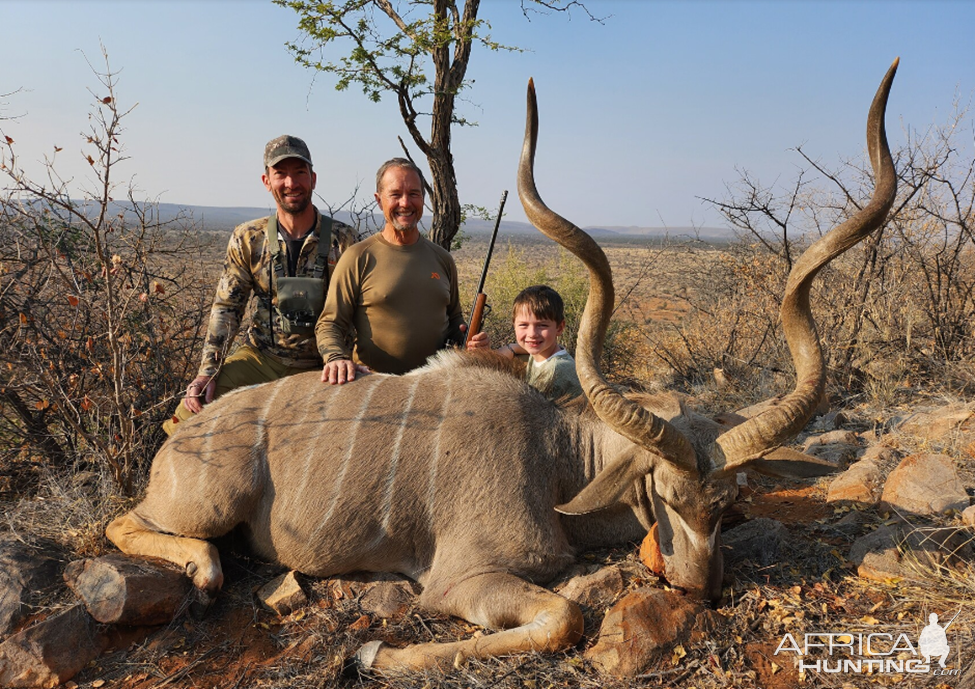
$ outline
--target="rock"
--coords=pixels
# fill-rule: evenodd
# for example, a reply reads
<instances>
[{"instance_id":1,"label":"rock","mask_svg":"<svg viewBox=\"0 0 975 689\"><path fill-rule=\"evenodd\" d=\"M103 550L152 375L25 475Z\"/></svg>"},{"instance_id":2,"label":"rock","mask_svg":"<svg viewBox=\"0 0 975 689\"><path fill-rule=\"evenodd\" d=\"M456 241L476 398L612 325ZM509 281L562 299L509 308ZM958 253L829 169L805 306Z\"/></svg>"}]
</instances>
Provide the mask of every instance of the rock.
<instances>
[{"instance_id":1,"label":"rock","mask_svg":"<svg viewBox=\"0 0 975 689\"><path fill-rule=\"evenodd\" d=\"M857 454L859 449L858 445L845 443L834 443L823 445L815 445L809 448L807 454L827 462L837 467L842 468L846 467L856 460Z\"/></svg>"},{"instance_id":2,"label":"rock","mask_svg":"<svg viewBox=\"0 0 975 689\"><path fill-rule=\"evenodd\" d=\"M574 577L557 591L562 596L583 606L593 609L602 609L612 605L624 590L624 581L620 568L616 566L608 566L600 569L593 574Z\"/></svg>"},{"instance_id":3,"label":"rock","mask_svg":"<svg viewBox=\"0 0 975 689\"><path fill-rule=\"evenodd\" d=\"M758 565L764 566L778 562L781 547L788 537L788 530L782 523L770 518L758 518L745 523L722 534L722 548L726 565L730 566L746 561L750 561Z\"/></svg>"},{"instance_id":4,"label":"rock","mask_svg":"<svg viewBox=\"0 0 975 689\"><path fill-rule=\"evenodd\" d=\"M882 582L890 579L905 578L910 578L911 572L901 565L901 554L898 550L898 544L903 541L903 533L898 526L884 526L856 540L851 547L849 558L858 568L858 574L862 577Z\"/></svg>"},{"instance_id":5,"label":"rock","mask_svg":"<svg viewBox=\"0 0 975 689\"><path fill-rule=\"evenodd\" d=\"M842 430L836 430L808 437L804 444L803 450L808 453L812 447L821 445L844 444L856 446L858 443L858 437L854 432Z\"/></svg>"},{"instance_id":6,"label":"rock","mask_svg":"<svg viewBox=\"0 0 975 689\"><path fill-rule=\"evenodd\" d=\"M829 412L814 419L812 423L813 428L824 431L834 431L849 423L849 418L847 413L842 410L835 410Z\"/></svg>"},{"instance_id":7,"label":"rock","mask_svg":"<svg viewBox=\"0 0 975 689\"><path fill-rule=\"evenodd\" d=\"M10 534L0 537L0 638L7 636L28 614L31 606L36 604L37 593L50 588L58 584L59 564L57 560L45 553L45 548L27 545Z\"/></svg>"},{"instance_id":8,"label":"rock","mask_svg":"<svg viewBox=\"0 0 975 689\"><path fill-rule=\"evenodd\" d=\"M674 646L692 640L702 640L725 624L725 619L719 614L707 609L703 605L676 592L643 587L627 595L607 613L601 626L597 643L584 654L601 672L623 677L633 677L642 673L654 662L668 657Z\"/></svg>"},{"instance_id":9,"label":"rock","mask_svg":"<svg viewBox=\"0 0 975 689\"><path fill-rule=\"evenodd\" d=\"M860 458L860 461L872 461L881 464L895 461L901 454L895 449L881 443L869 445Z\"/></svg>"},{"instance_id":10,"label":"rock","mask_svg":"<svg viewBox=\"0 0 975 689\"><path fill-rule=\"evenodd\" d=\"M928 440L938 440L958 429L965 429L974 412L966 407L960 407L956 405L949 405L932 411L914 413L906 418L897 425L896 430Z\"/></svg>"},{"instance_id":11,"label":"rock","mask_svg":"<svg viewBox=\"0 0 975 689\"><path fill-rule=\"evenodd\" d=\"M408 581L384 581L375 583L368 587L360 598L360 606L366 612L371 613L380 618L395 618L400 617L416 603L416 592Z\"/></svg>"},{"instance_id":12,"label":"rock","mask_svg":"<svg viewBox=\"0 0 975 689\"><path fill-rule=\"evenodd\" d=\"M307 604L308 600L293 570L273 579L258 590L257 597L269 608L281 616L288 615L294 610Z\"/></svg>"},{"instance_id":13,"label":"rock","mask_svg":"<svg viewBox=\"0 0 975 689\"><path fill-rule=\"evenodd\" d=\"M780 406L785 398L785 395L778 395L756 404L736 410L734 413L745 418L750 419L764 412L773 407ZM821 416L827 414L830 410L830 404L828 396L824 393L818 402L816 407L813 412L813 416Z\"/></svg>"},{"instance_id":14,"label":"rock","mask_svg":"<svg viewBox=\"0 0 975 689\"><path fill-rule=\"evenodd\" d=\"M975 505L970 506L963 511L961 515L961 519L963 523L969 526L975 526Z\"/></svg>"},{"instance_id":15,"label":"rock","mask_svg":"<svg viewBox=\"0 0 975 689\"><path fill-rule=\"evenodd\" d=\"M71 678L97 657L108 644L108 637L104 630L87 612L82 604L78 604L59 614L51 617L12 636L0 645L0 687L52 687Z\"/></svg>"},{"instance_id":16,"label":"rock","mask_svg":"<svg viewBox=\"0 0 975 689\"><path fill-rule=\"evenodd\" d=\"M842 502L853 502L868 506L876 505L879 501L882 491L882 475L877 464L869 460L861 460L856 462L831 482L826 499L827 503Z\"/></svg>"},{"instance_id":17,"label":"rock","mask_svg":"<svg viewBox=\"0 0 975 689\"><path fill-rule=\"evenodd\" d=\"M919 454L906 457L888 476L881 498L884 507L895 512L920 515L941 514L950 509L961 511L969 506L969 497L950 457L940 454Z\"/></svg>"},{"instance_id":18,"label":"rock","mask_svg":"<svg viewBox=\"0 0 975 689\"><path fill-rule=\"evenodd\" d=\"M855 510L851 510L835 523L831 525L833 529L848 536L852 536L863 531L865 522L863 515L859 512Z\"/></svg>"},{"instance_id":19,"label":"rock","mask_svg":"<svg viewBox=\"0 0 975 689\"><path fill-rule=\"evenodd\" d=\"M835 430L806 438L802 451L815 457L826 461L838 467L844 467L855 461L859 448L859 438L854 432L842 430Z\"/></svg>"},{"instance_id":20,"label":"rock","mask_svg":"<svg viewBox=\"0 0 975 689\"><path fill-rule=\"evenodd\" d=\"M882 527L854 542L851 548L849 559L858 566L859 576L879 581L894 579L918 579L923 569L935 569L943 567L955 567L964 560L972 558L972 551L967 530L944 528L915 528L908 524L896 524Z\"/></svg>"},{"instance_id":21,"label":"rock","mask_svg":"<svg viewBox=\"0 0 975 689\"><path fill-rule=\"evenodd\" d=\"M100 558L73 562L65 569L64 578L67 584L83 602L94 619L104 624L149 625L163 624L172 621L177 613L191 602L194 589L191 582L182 569L171 563L127 556L120 553L114 553Z\"/></svg>"}]
</instances>

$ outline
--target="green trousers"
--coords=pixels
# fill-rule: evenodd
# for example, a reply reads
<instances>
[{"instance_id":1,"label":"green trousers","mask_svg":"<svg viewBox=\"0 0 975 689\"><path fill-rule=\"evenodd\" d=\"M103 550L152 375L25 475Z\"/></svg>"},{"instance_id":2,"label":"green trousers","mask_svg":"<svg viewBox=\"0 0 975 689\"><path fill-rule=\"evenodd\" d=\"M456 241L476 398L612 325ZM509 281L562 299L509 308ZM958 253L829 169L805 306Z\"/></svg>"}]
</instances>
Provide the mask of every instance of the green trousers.
<instances>
[{"instance_id":1,"label":"green trousers","mask_svg":"<svg viewBox=\"0 0 975 689\"><path fill-rule=\"evenodd\" d=\"M249 345L242 345L226 358L217 376L214 400L226 393L237 388L269 382L292 375L313 370L314 367L297 367L284 364L264 354L259 350ZM167 435L172 435L176 425L195 415L180 401L172 416L161 424Z\"/></svg>"}]
</instances>

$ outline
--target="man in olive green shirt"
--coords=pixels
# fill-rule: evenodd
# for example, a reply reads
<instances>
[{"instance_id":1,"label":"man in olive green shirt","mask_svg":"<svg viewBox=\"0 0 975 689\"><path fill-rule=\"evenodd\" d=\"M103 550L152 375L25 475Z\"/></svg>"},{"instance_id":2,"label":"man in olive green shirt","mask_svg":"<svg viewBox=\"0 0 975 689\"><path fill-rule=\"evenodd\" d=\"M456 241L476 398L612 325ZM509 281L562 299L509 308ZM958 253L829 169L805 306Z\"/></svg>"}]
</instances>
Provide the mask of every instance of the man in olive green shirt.
<instances>
[{"instance_id":1,"label":"man in olive green shirt","mask_svg":"<svg viewBox=\"0 0 975 689\"><path fill-rule=\"evenodd\" d=\"M450 253L421 235L417 226L423 211L424 193L421 171L410 160L395 158L383 164L378 171L376 199L386 219L382 231L345 252L335 267L324 309L315 328L318 350L324 362L322 382L341 384L354 379L356 372L371 371L401 374L421 366L428 357L451 342L462 342L465 328L459 300L456 266ZM487 335L483 332L473 336L467 346L471 350L489 347ZM351 352L348 347L354 333L354 346Z\"/></svg>"}]
</instances>

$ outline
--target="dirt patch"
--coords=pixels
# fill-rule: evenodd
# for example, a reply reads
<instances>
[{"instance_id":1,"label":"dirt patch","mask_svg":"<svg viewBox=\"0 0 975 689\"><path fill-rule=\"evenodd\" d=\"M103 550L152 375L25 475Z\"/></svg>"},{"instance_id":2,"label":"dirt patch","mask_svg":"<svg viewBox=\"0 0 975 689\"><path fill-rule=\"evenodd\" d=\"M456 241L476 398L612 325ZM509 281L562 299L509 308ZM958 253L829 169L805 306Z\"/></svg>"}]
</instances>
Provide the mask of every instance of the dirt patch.
<instances>
[{"instance_id":1,"label":"dirt patch","mask_svg":"<svg viewBox=\"0 0 975 689\"><path fill-rule=\"evenodd\" d=\"M752 642L745 645L744 654L746 661L754 670L763 689L792 689L798 685L799 681L798 673L789 659L775 655L777 644Z\"/></svg>"},{"instance_id":2,"label":"dirt patch","mask_svg":"<svg viewBox=\"0 0 975 689\"><path fill-rule=\"evenodd\" d=\"M766 493L760 492L753 493L746 501L745 514L751 519L766 517L775 519L787 525L807 524L833 516L833 508L823 501L822 492L816 485L789 488L777 487Z\"/></svg>"}]
</instances>

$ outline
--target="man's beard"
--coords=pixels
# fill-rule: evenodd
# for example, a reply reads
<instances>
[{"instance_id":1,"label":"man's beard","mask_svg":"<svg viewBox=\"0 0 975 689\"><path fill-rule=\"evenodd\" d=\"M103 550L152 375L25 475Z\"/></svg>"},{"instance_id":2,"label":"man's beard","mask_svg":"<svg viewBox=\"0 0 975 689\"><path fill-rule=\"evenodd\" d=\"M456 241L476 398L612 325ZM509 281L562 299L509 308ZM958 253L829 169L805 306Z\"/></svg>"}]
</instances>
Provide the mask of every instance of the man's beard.
<instances>
[{"instance_id":1,"label":"man's beard","mask_svg":"<svg viewBox=\"0 0 975 689\"><path fill-rule=\"evenodd\" d=\"M310 204L310 194L303 194L300 199L290 199L282 193L275 193L275 199L278 205L286 212L293 215L298 215L304 212Z\"/></svg>"}]
</instances>

